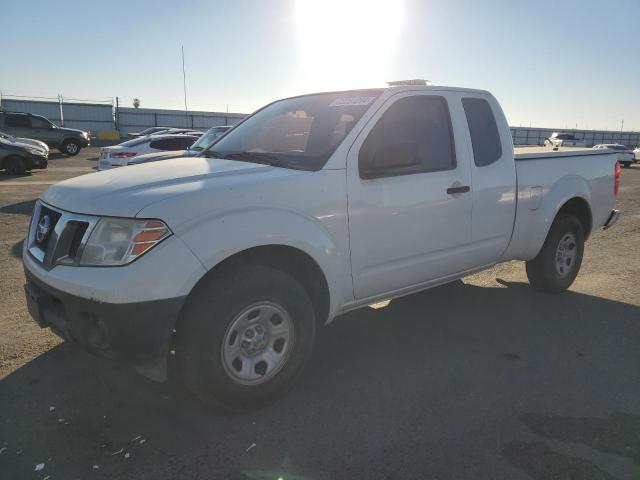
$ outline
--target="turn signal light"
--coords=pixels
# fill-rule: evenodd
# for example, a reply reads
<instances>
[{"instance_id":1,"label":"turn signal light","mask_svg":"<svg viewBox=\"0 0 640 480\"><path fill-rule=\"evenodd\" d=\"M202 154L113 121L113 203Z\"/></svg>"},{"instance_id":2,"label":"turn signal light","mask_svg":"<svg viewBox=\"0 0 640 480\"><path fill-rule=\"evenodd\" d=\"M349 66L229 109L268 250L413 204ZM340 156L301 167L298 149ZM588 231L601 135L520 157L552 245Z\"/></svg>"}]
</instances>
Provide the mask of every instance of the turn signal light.
<instances>
[{"instance_id":1,"label":"turn signal light","mask_svg":"<svg viewBox=\"0 0 640 480\"><path fill-rule=\"evenodd\" d=\"M141 230L133 237L132 244L131 255L138 256L145 252L152 247L165 238L171 233L167 226L162 222L157 220L147 220Z\"/></svg>"}]
</instances>

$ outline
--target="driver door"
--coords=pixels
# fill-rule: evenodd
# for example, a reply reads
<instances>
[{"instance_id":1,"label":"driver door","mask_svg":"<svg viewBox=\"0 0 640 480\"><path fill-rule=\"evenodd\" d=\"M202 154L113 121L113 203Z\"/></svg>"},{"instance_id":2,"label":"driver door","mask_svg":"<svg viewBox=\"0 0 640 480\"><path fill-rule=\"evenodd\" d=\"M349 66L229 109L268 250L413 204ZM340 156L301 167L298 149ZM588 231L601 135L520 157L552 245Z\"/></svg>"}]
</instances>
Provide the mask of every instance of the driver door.
<instances>
[{"instance_id":1,"label":"driver door","mask_svg":"<svg viewBox=\"0 0 640 480\"><path fill-rule=\"evenodd\" d=\"M364 128L350 149L347 160L348 204L352 273L356 300L368 299L420 285L463 271L471 267L473 263L467 254L471 241L471 223L472 201L469 151L464 142L464 125L459 124L463 116L459 103L452 92L433 92L416 91L400 93L390 98ZM416 154L417 164L380 170L373 174L362 175L362 170L367 161L367 152L401 150L404 145Z\"/></svg>"}]
</instances>

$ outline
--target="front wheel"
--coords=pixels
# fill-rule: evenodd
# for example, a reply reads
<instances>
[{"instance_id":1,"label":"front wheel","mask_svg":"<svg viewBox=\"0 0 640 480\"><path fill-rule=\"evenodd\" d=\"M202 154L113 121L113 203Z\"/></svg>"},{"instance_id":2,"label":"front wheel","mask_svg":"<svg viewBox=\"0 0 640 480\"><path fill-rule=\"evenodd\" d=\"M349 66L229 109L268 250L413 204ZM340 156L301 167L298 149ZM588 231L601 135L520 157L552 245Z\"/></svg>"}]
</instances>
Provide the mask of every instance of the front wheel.
<instances>
[{"instance_id":1,"label":"front wheel","mask_svg":"<svg viewBox=\"0 0 640 480\"><path fill-rule=\"evenodd\" d=\"M7 174L14 175L21 175L25 174L26 170L26 165L24 159L16 156L13 156L5 159L5 170Z\"/></svg>"},{"instance_id":2,"label":"front wheel","mask_svg":"<svg viewBox=\"0 0 640 480\"><path fill-rule=\"evenodd\" d=\"M624 162L622 163L623 167L628 168L630 168L632 162Z\"/></svg>"},{"instance_id":3,"label":"front wheel","mask_svg":"<svg viewBox=\"0 0 640 480\"><path fill-rule=\"evenodd\" d=\"M556 293L568 289L575 279L580 269L584 250L584 233L582 225L576 216L560 214L554 221L541 250L533 260L526 262L526 270L529 281L532 287L541 291Z\"/></svg>"},{"instance_id":4,"label":"front wheel","mask_svg":"<svg viewBox=\"0 0 640 480\"><path fill-rule=\"evenodd\" d=\"M65 141L62 145L60 151L65 154L69 156L73 156L77 155L80 151L81 147L80 143L75 140L71 139Z\"/></svg>"},{"instance_id":5,"label":"front wheel","mask_svg":"<svg viewBox=\"0 0 640 480\"><path fill-rule=\"evenodd\" d=\"M224 275L217 275L200 285L189 299L177 330L176 346L177 366L185 386L205 403L216 406L221 404L231 409L243 409L263 405L282 395L299 375L310 357L315 337L315 318L312 303L304 288L290 275L270 267L253 265L238 267Z\"/></svg>"}]
</instances>

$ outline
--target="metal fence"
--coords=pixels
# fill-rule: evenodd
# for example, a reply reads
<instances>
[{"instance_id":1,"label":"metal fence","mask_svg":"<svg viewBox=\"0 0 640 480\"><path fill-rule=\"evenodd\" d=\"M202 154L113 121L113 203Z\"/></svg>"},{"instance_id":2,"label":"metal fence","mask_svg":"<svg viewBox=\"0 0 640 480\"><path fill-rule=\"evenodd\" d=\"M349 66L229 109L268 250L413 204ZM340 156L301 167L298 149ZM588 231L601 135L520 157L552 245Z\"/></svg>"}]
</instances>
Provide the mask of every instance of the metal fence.
<instances>
[{"instance_id":1,"label":"metal fence","mask_svg":"<svg viewBox=\"0 0 640 480\"><path fill-rule=\"evenodd\" d=\"M187 113L179 110L119 107L112 100L100 102L84 102L61 98L30 99L3 95L0 99L0 107L7 111L24 112L42 115L60 126L88 131L94 134L106 130L119 130L120 136L124 137L131 132L136 132L150 127L161 126L183 128L191 128L204 131L213 126L232 125L244 118L247 114L222 112L191 111Z\"/></svg>"},{"instance_id":2,"label":"metal fence","mask_svg":"<svg viewBox=\"0 0 640 480\"><path fill-rule=\"evenodd\" d=\"M121 137L126 137L127 133L140 131L146 128L157 126L192 128L196 130L205 130L213 126L232 125L240 121L247 114L235 113L196 111L183 112L179 110L117 107L112 100L97 102L76 101L60 97L44 99L29 99L18 97L8 97L4 95L0 99L0 106L6 110L39 114L64 127L75 128L95 133L106 130L119 130ZM541 128L527 127L511 127L512 136L515 145L540 145L555 131L573 133L577 138L586 140L588 146L601 143L621 143L631 147L640 146L640 132Z\"/></svg>"},{"instance_id":3,"label":"metal fence","mask_svg":"<svg viewBox=\"0 0 640 480\"><path fill-rule=\"evenodd\" d=\"M110 130L114 128L113 117L113 105L109 103L86 103L66 101L62 99L39 100L14 99L2 97L1 106L8 111L26 112L44 116L56 124L68 128L74 128L92 132L97 132L103 130Z\"/></svg>"},{"instance_id":4,"label":"metal fence","mask_svg":"<svg viewBox=\"0 0 640 480\"><path fill-rule=\"evenodd\" d=\"M215 112L193 111L186 112L174 110L120 107L115 110L117 128L123 138L129 132L137 132L146 128L157 126L185 128L191 128L197 130L205 130L213 126L230 125L234 125L247 115L245 114Z\"/></svg>"},{"instance_id":5,"label":"metal fence","mask_svg":"<svg viewBox=\"0 0 640 480\"><path fill-rule=\"evenodd\" d=\"M585 140L588 146L592 146L598 144L606 144L617 143L626 145L632 147L640 146L640 132L618 131L590 130L564 129L519 127L511 127L512 136L515 145L543 145L545 139L549 138L553 132L559 132L574 134L577 139Z\"/></svg>"}]
</instances>

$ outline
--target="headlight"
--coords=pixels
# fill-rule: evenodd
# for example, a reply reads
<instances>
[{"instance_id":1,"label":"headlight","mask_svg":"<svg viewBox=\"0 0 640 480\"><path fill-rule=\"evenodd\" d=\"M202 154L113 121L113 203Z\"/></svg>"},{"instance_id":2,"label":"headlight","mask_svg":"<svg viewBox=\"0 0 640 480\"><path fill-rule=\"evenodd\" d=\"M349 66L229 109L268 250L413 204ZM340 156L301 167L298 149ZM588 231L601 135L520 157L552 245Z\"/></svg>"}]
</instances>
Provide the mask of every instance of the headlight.
<instances>
[{"instance_id":1,"label":"headlight","mask_svg":"<svg viewBox=\"0 0 640 480\"><path fill-rule=\"evenodd\" d=\"M146 252L166 238L172 233L165 223L159 220L146 220L106 217L100 219L90 236L84 248L80 264L84 266L112 266L128 264Z\"/></svg>"}]
</instances>

